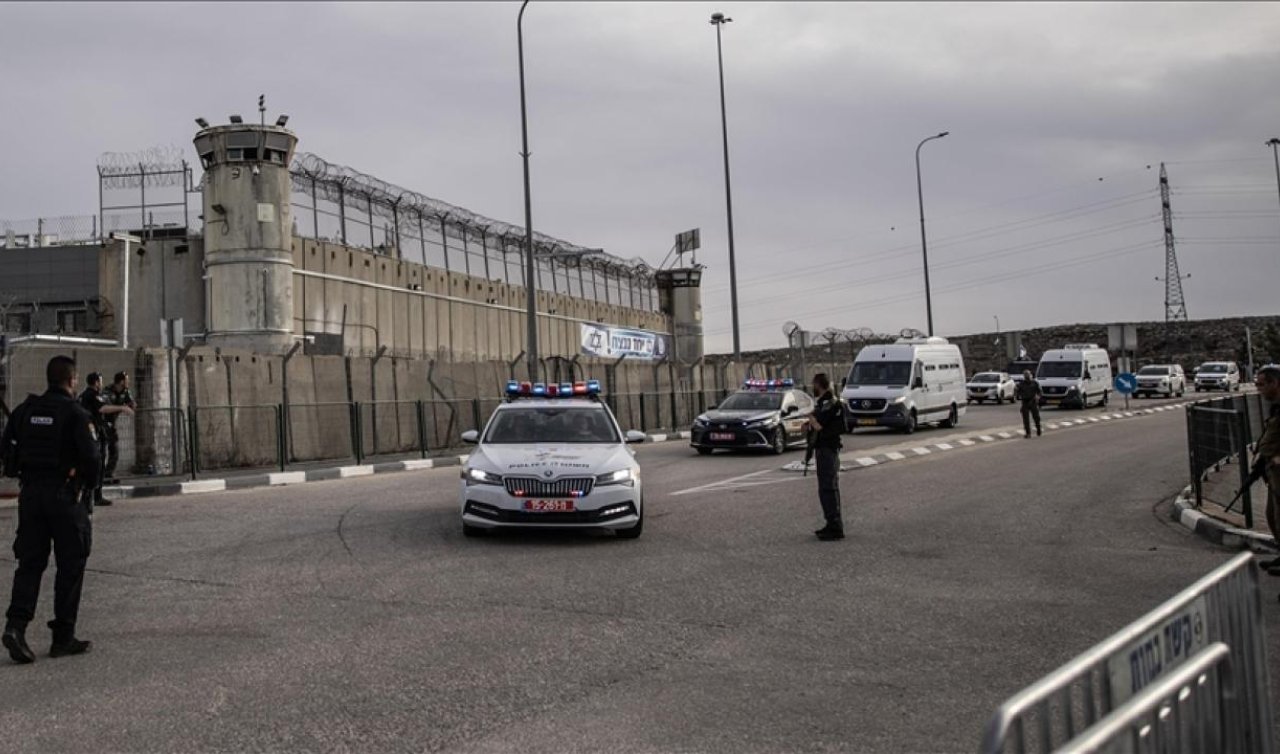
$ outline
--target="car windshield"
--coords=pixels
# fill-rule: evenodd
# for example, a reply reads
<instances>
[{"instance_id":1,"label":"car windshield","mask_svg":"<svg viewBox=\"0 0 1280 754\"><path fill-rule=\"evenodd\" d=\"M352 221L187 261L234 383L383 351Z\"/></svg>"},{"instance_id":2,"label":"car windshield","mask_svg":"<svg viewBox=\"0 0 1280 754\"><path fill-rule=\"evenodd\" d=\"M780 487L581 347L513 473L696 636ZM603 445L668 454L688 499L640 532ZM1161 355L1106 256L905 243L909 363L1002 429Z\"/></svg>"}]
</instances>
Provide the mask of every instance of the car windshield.
<instances>
[{"instance_id":1,"label":"car windshield","mask_svg":"<svg viewBox=\"0 0 1280 754\"><path fill-rule=\"evenodd\" d=\"M1206 373L1223 373L1227 372L1227 365L1223 364L1206 364L1201 367L1200 371Z\"/></svg>"},{"instance_id":2,"label":"car windshield","mask_svg":"<svg viewBox=\"0 0 1280 754\"><path fill-rule=\"evenodd\" d=\"M1141 375L1168 375L1169 371L1168 367L1147 366L1143 368L1137 373Z\"/></svg>"},{"instance_id":3,"label":"car windshield","mask_svg":"<svg viewBox=\"0 0 1280 754\"><path fill-rule=\"evenodd\" d=\"M607 413L602 408L579 408L552 406L531 407L500 409L490 423L485 439L485 443L504 444L560 443L619 443L617 432Z\"/></svg>"},{"instance_id":4,"label":"car windshield","mask_svg":"<svg viewBox=\"0 0 1280 754\"><path fill-rule=\"evenodd\" d=\"M1075 361L1051 361L1040 364L1037 376L1040 379L1051 378L1076 378L1080 377L1081 371L1081 362Z\"/></svg>"},{"instance_id":5,"label":"car windshield","mask_svg":"<svg viewBox=\"0 0 1280 754\"><path fill-rule=\"evenodd\" d=\"M999 375L992 373L980 373L973 378L973 382L978 383L995 383L1000 381Z\"/></svg>"},{"instance_id":6,"label":"car windshield","mask_svg":"<svg viewBox=\"0 0 1280 754\"><path fill-rule=\"evenodd\" d=\"M776 410L780 408L782 401L782 395L778 393L752 392L743 391L734 393L729 396L718 406L718 410Z\"/></svg>"},{"instance_id":7,"label":"car windshield","mask_svg":"<svg viewBox=\"0 0 1280 754\"><path fill-rule=\"evenodd\" d=\"M848 386L873 385L896 386L909 384L912 371L912 362L903 362L866 361L854 363L847 381Z\"/></svg>"}]
</instances>

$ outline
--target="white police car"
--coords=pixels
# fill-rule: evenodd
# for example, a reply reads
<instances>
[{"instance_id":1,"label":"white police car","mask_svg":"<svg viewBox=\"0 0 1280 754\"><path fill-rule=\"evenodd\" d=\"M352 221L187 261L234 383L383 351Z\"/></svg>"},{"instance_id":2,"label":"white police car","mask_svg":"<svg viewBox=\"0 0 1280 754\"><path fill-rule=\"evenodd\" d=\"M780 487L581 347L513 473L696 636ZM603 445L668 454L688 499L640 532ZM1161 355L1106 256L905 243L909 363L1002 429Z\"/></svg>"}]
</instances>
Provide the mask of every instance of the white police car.
<instances>
[{"instance_id":1,"label":"white police car","mask_svg":"<svg viewBox=\"0 0 1280 754\"><path fill-rule=\"evenodd\" d=\"M494 411L481 434L473 429L462 434L463 441L477 445L462 467L460 497L464 535L475 536L496 528L513 527L578 528L607 529L626 539L640 536L643 524L643 499L639 465L627 443L643 442L645 434L635 431L622 432L608 407L601 400L598 380L550 385L508 382L507 400Z\"/></svg>"}]
</instances>

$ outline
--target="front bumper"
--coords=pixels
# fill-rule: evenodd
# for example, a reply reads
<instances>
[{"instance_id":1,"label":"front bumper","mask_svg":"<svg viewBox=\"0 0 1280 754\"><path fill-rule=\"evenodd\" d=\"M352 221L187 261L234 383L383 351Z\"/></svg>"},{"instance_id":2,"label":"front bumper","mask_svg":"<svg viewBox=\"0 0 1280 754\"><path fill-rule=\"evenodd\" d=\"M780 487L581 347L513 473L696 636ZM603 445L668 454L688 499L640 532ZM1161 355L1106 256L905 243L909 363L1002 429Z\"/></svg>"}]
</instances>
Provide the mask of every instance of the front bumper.
<instances>
[{"instance_id":1,"label":"front bumper","mask_svg":"<svg viewBox=\"0 0 1280 754\"><path fill-rule=\"evenodd\" d=\"M1074 407L1078 408L1083 406L1081 394L1077 392L1072 393L1042 396L1039 401L1040 406Z\"/></svg>"},{"instance_id":2,"label":"front bumper","mask_svg":"<svg viewBox=\"0 0 1280 754\"><path fill-rule=\"evenodd\" d=\"M1150 383L1146 384L1139 382L1137 387L1134 392L1136 394L1163 394L1172 396L1175 391L1172 384L1168 383L1163 384L1157 383Z\"/></svg>"},{"instance_id":3,"label":"front bumper","mask_svg":"<svg viewBox=\"0 0 1280 754\"><path fill-rule=\"evenodd\" d=\"M900 405L892 404L880 412L871 412L845 411L845 420L847 428L851 430L862 427L871 427L882 426L896 428L906 428L909 424L909 417L902 409Z\"/></svg>"},{"instance_id":4,"label":"front bumper","mask_svg":"<svg viewBox=\"0 0 1280 754\"><path fill-rule=\"evenodd\" d=\"M1230 383L1224 380L1201 381L1197 379L1195 386L1197 390L1229 390Z\"/></svg>"},{"instance_id":5,"label":"front bumper","mask_svg":"<svg viewBox=\"0 0 1280 754\"><path fill-rule=\"evenodd\" d=\"M776 432L782 431L781 425L767 428L754 428L750 429L739 427L722 428L712 425L701 427L695 425L691 430L690 446L696 448L755 449L766 449L772 447ZM712 439L713 434L723 436Z\"/></svg>"},{"instance_id":6,"label":"front bumper","mask_svg":"<svg viewBox=\"0 0 1280 754\"><path fill-rule=\"evenodd\" d=\"M464 524L486 528L529 527L628 529L639 523L642 509L640 486L612 485L594 488L587 496L573 499L574 510L567 512L531 512L524 509L525 498L514 497L498 485L464 485L461 492L461 513Z\"/></svg>"}]
</instances>

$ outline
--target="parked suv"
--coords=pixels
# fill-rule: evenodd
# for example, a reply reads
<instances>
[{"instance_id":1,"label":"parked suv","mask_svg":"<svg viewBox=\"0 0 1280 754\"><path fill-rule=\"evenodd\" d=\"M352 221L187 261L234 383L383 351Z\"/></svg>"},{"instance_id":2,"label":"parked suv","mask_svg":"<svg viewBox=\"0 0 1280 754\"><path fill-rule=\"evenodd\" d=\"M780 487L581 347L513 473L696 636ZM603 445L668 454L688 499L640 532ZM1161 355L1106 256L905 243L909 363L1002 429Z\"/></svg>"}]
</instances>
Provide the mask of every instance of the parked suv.
<instances>
[{"instance_id":1,"label":"parked suv","mask_svg":"<svg viewBox=\"0 0 1280 754\"><path fill-rule=\"evenodd\" d=\"M1199 367L1195 376L1195 391L1200 392L1204 390L1223 390L1229 392L1238 390L1240 386L1240 374L1238 366L1235 362L1219 362L1206 362Z\"/></svg>"},{"instance_id":2,"label":"parked suv","mask_svg":"<svg viewBox=\"0 0 1280 754\"><path fill-rule=\"evenodd\" d=\"M1149 365L1141 368L1137 374L1137 387L1134 393L1135 397L1161 395L1169 397L1176 396L1180 397L1184 394L1186 387L1186 378L1181 365L1171 364L1166 365Z\"/></svg>"},{"instance_id":3,"label":"parked suv","mask_svg":"<svg viewBox=\"0 0 1280 754\"><path fill-rule=\"evenodd\" d=\"M999 404L1006 400L1013 401L1016 383L1007 372L979 372L966 385L967 397L969 401L981 404L987 400L991 400Z\"/></svg>"}]
</instances>

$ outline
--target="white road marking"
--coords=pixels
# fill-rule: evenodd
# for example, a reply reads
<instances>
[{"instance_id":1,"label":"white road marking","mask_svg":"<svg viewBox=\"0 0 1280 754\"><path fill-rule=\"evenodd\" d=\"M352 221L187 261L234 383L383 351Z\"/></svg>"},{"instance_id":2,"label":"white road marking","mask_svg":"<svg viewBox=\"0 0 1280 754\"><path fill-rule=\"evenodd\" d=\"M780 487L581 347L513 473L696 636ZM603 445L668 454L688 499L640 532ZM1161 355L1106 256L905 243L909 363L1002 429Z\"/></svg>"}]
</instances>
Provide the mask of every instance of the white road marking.
<instances>
[{"instance_id":1,"label":"white road marking","mask_svg":"<svg viewBox=\"0 0 1280 754\"><path fill-rule=\"evenodd\" d=\"M983 442L993 442L995 438L991 436L987 435L979 436L979 440Z\"/></svg>"},{"instance_id":2,"label":"white road marking","mask_svg":"<svg viewBox=\"0 0 1280 754\"><path fill-rule=\"evenodd\" d=\"M884 453L886 457L892 460L902 460L906 457L904 454L894 451Z\"/></svg>"},{"instance_id":3,"label":"white road marking","mask_svg":"<svg viewBox=\"0 0 1280 754\"><path fill-rule=\"evenodd\" d=\"M1008 432L998 432L998 436L1004 439L1011 439L1014 435Z\"/></svg>"},{"instance_id":4,"label":"white road marking","mask_svg":"<svg viewBox=\"0 0 1280 754\"><path fill-rule=\"evenodd\" d=\"M705 484L690 488L685 489L670 493L671 496L679 496L723 485L773 472L774 468L762 470Z\"/></svg>"},{"instance_id":5,"label":"white road marking","mask_svg":"<svg viewBox=\"0 0 1280 754\"><path fill-rule=\"evenodd\" d=\"M938 449L943 450L949 450L955 447L948 443L939 443L934 446Z\"/></svg>"},{"instance_id":6,"label":"white road marking","mask_svg":"<svg viewBox=\"0 0 1280 754\"><path fill-rule=\"evenodd\" d=\"M927 455L931 453L929 449L922 447L917 447L910 450L918 455Z\"/></svg>"},{"instance_id":7,"label":"white road marking","mask_svg":"<svg viewBox=\"0 0 1280 754\"><path fill-rule=\"evenodd\" d=\"M960 445L965 446L972 446L976 444L975 441L968 439L962 439L958 441Z\"/></svg>"},{"instance_id":8,"label":"white road marking","mask_svg":"<svg viewBox=\"0 0 1280 754\"><path fill-rule=\"evenodd\" d=\"M864 467L877 465L879 462L875 459L871 457L862 457L855 459L857 463Z\"/></svg>"}]
</instances>

